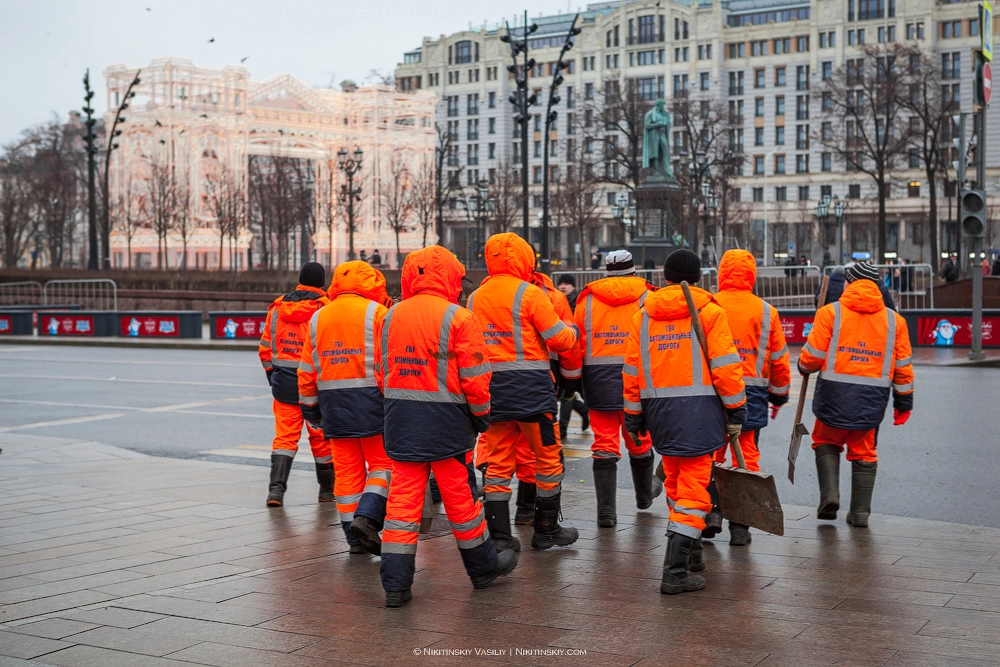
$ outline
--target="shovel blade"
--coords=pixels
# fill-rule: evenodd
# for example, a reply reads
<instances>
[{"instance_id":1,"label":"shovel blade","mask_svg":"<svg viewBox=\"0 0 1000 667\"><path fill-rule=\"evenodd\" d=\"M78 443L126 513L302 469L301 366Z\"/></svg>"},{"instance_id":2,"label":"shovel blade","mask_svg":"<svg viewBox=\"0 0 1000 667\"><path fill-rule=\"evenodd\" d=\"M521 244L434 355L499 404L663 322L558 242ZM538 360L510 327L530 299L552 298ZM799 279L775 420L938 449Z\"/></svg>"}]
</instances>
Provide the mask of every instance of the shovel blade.
<instances>
[{"instance_id":1,"label":"shovel blade","mask_svg":"<svg viewBox=\"0 0 1000 667\"><path fill-rule=\"evenodd\" d=\"M790 443L787 460L788 460L788 477L790 482L794 485L794 476L795 466L801 443L801 439L803 435L808 435L809 431L803 423L800 422L795 424L791 438Z\"/></svg>"},{"instance_id":2,"label":"shovel blade","mask_svg":"<svg viewBox=\"0 0 1000 667\"><path fill-rule=\"evenodd\" d=\"M719 508L723 517L733 522L754 527L769 533L781 536L784 532L783 511L778 496L774 479L770 474L749 471L715 463L714 476L719 495Z\"/></svg>"}]
</instances>

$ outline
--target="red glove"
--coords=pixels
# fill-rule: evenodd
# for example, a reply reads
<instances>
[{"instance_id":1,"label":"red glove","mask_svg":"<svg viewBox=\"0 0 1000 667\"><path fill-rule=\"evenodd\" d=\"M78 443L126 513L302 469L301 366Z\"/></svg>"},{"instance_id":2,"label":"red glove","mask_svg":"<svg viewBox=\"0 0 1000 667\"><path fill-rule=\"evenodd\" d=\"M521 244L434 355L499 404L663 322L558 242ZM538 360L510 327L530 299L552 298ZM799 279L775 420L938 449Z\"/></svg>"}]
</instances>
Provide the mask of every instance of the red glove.
<instances>
[{"instance_id":1,"label":"red glove","mask_svg":"<svg viewBox=\"0 0 1000 667\"><path fill-rule=\"evenodd\" d=\"M905 424L908 420L910 416L911 412L907 411L903 412L897 409L893 410L894 425L898 426Z\"/></svg>"},{"instance_id":2,"label":"red glove","mask_svg":"<svg viewBox=\"0 0 1000 667\"><path fill-rule=\"evenodd\" d=\"M776 419L777 416L781 407L782 406L772 405L770 408L770 419L772 420Z\"/></svg>"}]
</instances>

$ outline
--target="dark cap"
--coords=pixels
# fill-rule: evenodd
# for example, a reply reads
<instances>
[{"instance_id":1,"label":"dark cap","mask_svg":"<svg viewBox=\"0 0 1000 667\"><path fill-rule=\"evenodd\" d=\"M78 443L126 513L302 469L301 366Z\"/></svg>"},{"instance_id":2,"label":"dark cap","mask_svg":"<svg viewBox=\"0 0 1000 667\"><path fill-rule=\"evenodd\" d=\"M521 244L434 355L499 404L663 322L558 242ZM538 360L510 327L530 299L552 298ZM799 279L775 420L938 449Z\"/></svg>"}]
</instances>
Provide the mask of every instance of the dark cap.
<instances>
[{"instance_id":1,"label":"dark cap","mask_svg":"<svg viewBox=\"0 0 1000 667\"><path fill-rule=\"evenodd\" d=\"M863 279L867 279L872 281L878 283L880 279L880 275L877 269L868 261L854 264L846 270L846 282L851 283L857 280Z\"/></svg>"},{"instance_id":2,"label":"dark cap","mask_svg":"<svg viewBox=\"0 0 1000 667\"><path fill-rule=\"evenodd\" d=\"M576 287L576 282L574 277L570 274L562 274L559 279L558 284L567 284Z\"/></svg>"},{"instance_id":3,"label":"dark cap","mask_svg":"<svg viewBox=\"0 0 1000 667\"><path fill-rule=\"evenodd\" d=\"M664 265L664 276L667 281L677 283L685 281L691 284L697 284L701 277L701 263L697 254L686 248L681 248L674 251L668 256Z\"/></svg>"},{"instance_id":4,"label":"dark cap","mask_svg":"<svg viewBox=\"0 0 1000 667\"><path fill-rule=\"evenodd\" d=\"M316 262L308 262L301 268L298 282L301 284L322 289L326 286L325 275L325 270L323 266Z\"/></svg>"}]
</instances>

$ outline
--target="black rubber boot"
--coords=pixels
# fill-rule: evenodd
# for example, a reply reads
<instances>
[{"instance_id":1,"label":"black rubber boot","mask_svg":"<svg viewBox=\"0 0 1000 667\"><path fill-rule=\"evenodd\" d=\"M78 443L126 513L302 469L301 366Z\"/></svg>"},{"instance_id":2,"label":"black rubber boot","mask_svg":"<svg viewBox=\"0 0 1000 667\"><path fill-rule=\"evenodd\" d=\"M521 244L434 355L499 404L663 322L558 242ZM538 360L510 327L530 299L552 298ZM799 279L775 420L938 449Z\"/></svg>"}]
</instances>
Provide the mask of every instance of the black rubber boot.
<instances>
[{"instance_id":1,"label":"black rubber boot","mask_svg":"<svg viewBox=\"0 0 1000 667\"><path fill-rule=\"evenodd\" d=\"M731 521L729 522L730 540L729 544L732 546L744 546L749 545L752 541L752 536L748 526L735 523Z\"/></svg>"},{"instance_id":2,"label":"black rubber boot","mask_svg":"<svg viewBox=\"0 0 1000 667\"><path fill-rule=\"evenodd\" d=\"M828 520L835 520L840 506L840 486L839 482L840 454L839 448L833 445L820 445L814 449L821 496L817 514L817 519Z\"/></svg>"},{"instance_id":3,"label":"black rubber boot","mask_svg":"<svg viewBox=\"0 0 1000 667\"><path fill-rule=\"evenodd\" d=\"M350 534L361 543L361 545L367 553L377 556L381 556L381 541L379 533L381 527L374 519L364 516L356 515L349 527Z\"/></svg>"},{"instance_id":4,"label":"black rubber boot","mask_svg":"<svg viewBox=\"0 0 1000 667\"><path fill-rule=\"evenodd\" d=\"M582 410L577 410L581 417L582 422L581 427L581 431L583 432L587 431L590 427L590 422L589 413L586 409Z\"/></svg>"},{"instance_id":5,"label":"black rubber boot","mask_svg":"<svg viewBox=\"0 0 1000 667\"><path fill-rule=\"evenodd\" d=\"M470 578L475 589L483 589L488 587L498 578L511 573L515 568L518 561L518 557L515 551L508 549L507 550L499 551L497 555L497 567L493 570L483 575Z\"/></svg>"},{"instance_id":6,"label":"black rubber boot","mask_svg":"<svg viewBox=\"0 0 1000 667\"><path fill-rule=\"evenodd\" d=\"M534 517L534 509L536 497L536 485L533 483L528 483L518 480L518 486L515 517L514 521L515 525L532 525Z\"/></svg>"},{"instance_id":7,"label":"black rubber boot","mask_svg":"<svg viewBox=\"0 0 1000 667\"><path fill-rule=\"evenodd\" d=\"M696 539L669 531L660 590L663 593L671 595L686 592L701 590L705 588L705 580L700 576L691 574L688 570L688 562L695 544Z\"/></svg>"},{"instance_id":8,"label":"black rubber boot","mask_svg":"<svg viewBox=\"0 0 1000 667\"><path fill-rule=\"evenodd\" d=\"M399 608L412 599L412 593L410 589L403 591L385 591L385 608Z\"/></svg>"},{"instance_id":9,"label":"black rubber boot","mask_svg":"<svg viewBox=\"0 0 1000 667\"><path fill-rule=\"evenodd\" d=\"M651 450L647 456L639 458L629 457L637 508L643 510L650 508L653 500L661 495L663 488L662 482L653 475L654 461L654 456Z\"/></svg>"},{"instance_id":10,"label":"black rubber boot","mask_svg":"<svg viewBox=\"0 0 1000 667\"><path fill-rule=\"evenodd\" d=\"M490 534L498 553L509 549L516 552L520 550L521 546L518 538L512 535L508 501L486 501L485 506L487 524Z\"/></svg>"},{"instance_id":11,"label":"black rubber boot","mask_svg":"<svg viewBox=\"0 0 1000 667\"><path fill-rule=\"evenodd\" d=\"M850 510L846 518L847 522L856 527L868 527L871 508L871 502L877 470L877 462L852 461L852 492Z\"/></svg>"},{"instance_id":12,"label":"black rubber boot","mask_svg":"<svg viewBox=\"0 0 1000 667\"><path fill-rule=\"evenodd\" d=\"M722 531L723 523L723 519L719 507L719 498L714 476L713 476L708 485L708 490L712 504L712 509L706 517L706 526L702 532L702 538L713 538Z\"/></svg>"},{"instance_id":13,"label":"black rubber boot","mask_svg":"<svg viewBox=\"0 0 1000 667\"><path fill-rule=\"evenodd\" d=\"M271 455L271 467L269 491L266 503L268 507L281 507L283 504L283 497L287 487L287 481L292 467L293 457L275 454Z\"/></svg>"},{"instance_id":14,"label":"black rubber boot","mask_svg":"<svg viewBox=\"0 0 1000 667\"><path fill-rule=\"evenodd\" d=\"M704 551L702 538L698 538L694 543L689 556L687 569L691 572L700 572L705 570L704 557Z\"/></svg>"},{"instance_id":15,"label":"black rubber boot","mask_svg":"<svg viewBox=\"0 0 1000 667\"><path fill-rule=\"evenodd\" d=\"M320 489L319 488L318 502L325 503L334 501L334 469L332 463L315 463L316 473Z\"/></svg>"},{"instance_id":16,"label":"black rubber boot","mask_svg":"<svg viewBox=\"0 0 1000 667\"><path fill-rule=\"evenodd\" d=\"M531 543L534 549L545 550L555 546L567 546L572 544L578 539L579 535L576 528L559 526L558 517L560 510L560 494L550 497L543 497L539 495L536 500L536 507L534 527Z\"/></svg>"},{"instance_id":17,"label":"black rubber boot","mask_svg":"<svg viewBox=\"0 0 1000 667\"><path fill-rule=\"evenodd\" d=\"M617 467L617 459L604 457L593 458L593 474L596 492L597 504L597 521L599 527L613 527L617 524L616 509Z\"/></svg>"}]
</instances>

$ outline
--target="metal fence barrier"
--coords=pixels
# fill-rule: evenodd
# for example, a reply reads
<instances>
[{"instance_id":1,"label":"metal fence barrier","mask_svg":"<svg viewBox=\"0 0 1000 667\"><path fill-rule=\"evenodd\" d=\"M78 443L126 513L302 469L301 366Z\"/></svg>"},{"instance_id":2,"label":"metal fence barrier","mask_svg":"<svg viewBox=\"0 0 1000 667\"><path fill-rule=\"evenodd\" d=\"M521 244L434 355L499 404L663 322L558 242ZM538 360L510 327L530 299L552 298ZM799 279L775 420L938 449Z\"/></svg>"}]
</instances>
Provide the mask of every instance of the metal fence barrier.
<instances>
[{"instance_id":1,"label":"metal fence barrier","mask_svg":"<svg viewBox=\"0 0 1000 667\"><path fill-rule=\"evenodd\" d=\"M814 309L814 298L821 281L820 267L811 265L779 267L774 266L758 267L753 293L780 310L789 309Z\"/></svg>"},{"instance_id":2,"label":"metal fence barrier","mask_svg":"<svg viewBox=\"0 0 1000 667\"><path fill-rule=\"evenodd\" d=\"M552 279L557 285L561 276L566 275L573 276L578 290L582 290L586 284L607 277L606 270L556 270L552 272ZM662 269L637 269L635 275L642 278L655 287L662 287L665 283ZM714 292L717 288L717 268L702 268L702 280L699 284L700 287Z\"/></svg>"},{"instance_id":3,"label":"metal fence barrier","mask_svg":"<svg viewBox=\"0 0 1000 667\"><path fill-rule=\"evenodd\" d=\"M45 283L42 293L43 304L47 306L52 305L77 304L84 310L117 311L117 286L114 280L108 279L87 279L85 280L51 280Z\"/></svg>"},{"instance_id":4,"label":"metal fence barrier","mask_svg":"<svg viewBox=\"0 0 1000 667\"><path fill-rule=\"evenodd\" d=\"M930 264L875 264L875 268L879 271L882 283L889 291L895 302L898 310L934 309L934 279L933 270ZM838 269L843 269L847 267L828 266L823 271L828 274Z\"/></svg>"},{"instance_id":5,"label":"metal fence barrier","mask_svg":"<svg viewBox=\"0 0 1000 667\"><path fill-rule=\"evenodd\" d=\"M14 282L0 283L0 306L29 305L40 305L42 301L43 289L42 284L36 281L23 281L19 282Z\"/></svg>"}]
</instances>

